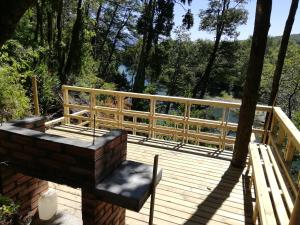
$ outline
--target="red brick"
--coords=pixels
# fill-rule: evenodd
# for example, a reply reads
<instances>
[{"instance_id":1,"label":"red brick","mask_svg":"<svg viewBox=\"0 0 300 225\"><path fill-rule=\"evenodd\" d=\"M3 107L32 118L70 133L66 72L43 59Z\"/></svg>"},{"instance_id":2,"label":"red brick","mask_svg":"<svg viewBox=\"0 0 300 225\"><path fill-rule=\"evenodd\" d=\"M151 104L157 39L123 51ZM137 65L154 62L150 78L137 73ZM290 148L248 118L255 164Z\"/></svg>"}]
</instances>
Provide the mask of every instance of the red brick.
<instances>
[{"instance_id":1,"label":"red brick","mask_svg":"<svg viewBox=\"0 0 300 225\"><path fill-rule=\"evenodd\" d=\"M38 183L34 183L36 184L33 184L27 187L28 188L24 187L24 191L23 189L19 194L20 197L22 197L38 189L39 187Z\"/></svg>"},{"instance_id":2,"label":"red brick","mask_svg":"<svg viewBox=\"0 0 300 225\"><path fill-rule=\"evenodd\" d=\"M16 187L16 186L15 182L12 182L8 184L3 186L2 191L4 193L6 193L10 191Z\"/></svg>"},{"instance_id":3,"label":"red brick","mask_svg":"<svg viewBox=\"0 0 300 225\"><path fill-rule=\"evenodd\" d=\"M19 185L24 183L25 182L29 181L30 180L34 178L28 176L24 176L22 177L21 178L17 180L17 184Z\"/></svg>"},{"instance_id":4,"label":"red brick","mask_svg":"<svg viewBox=\"0 0 300 225\"><path fill-rule=\"evenodd\" d=\"M6 148L10 150L14 150L21 151L22 149L22 145L21 145L17 143L12 143L11 141L5 140L6 141L2 140L1 142L1 146L4 148Z\"/></svg>"},{"instance_id":5,"label":"red brick","mask_svg":"<svg viewBox=\"0 0 300 225\"><path fill-rule=\"evenodd\" d=\"M8 151L6 151L8 150L2 147L0 147L0 154L7 154Z\"/></svg>"},{"instance_id":6,"label":"red brick","mask_svg":"<svg viewBox=\"0 0 300 225\"><path fill-rule=\"evenodd\" d=\"M12 134L10 138L11 140L11 141L24 145L32 145L34 144L33 139L31 136L27 136Z\"/></svg>"},{"instance_id":7,"label":"red brick","mask_svg":"<svg viewBox=\"0 0 300 225\"><path fill-rule=\"evenodd\" d=\"M32 161L32 159L33 159L31 155L25 153L17 152L13 152L13 156L15 160L18 159L24 161Z\"/></svg>"},{"instance_id":8,"label":"red brick","mask_svg":"<svg viewBox=\"0 0 300 225\"><path fill-rule=\"evenodd\" d=\"M59 161L63 163L70 164L76 164L76 162L77 162L75 158L64 154L58 153L54 153L50 155L50 159L51 158L55 160Z\"/></svg>"},{"instance_id":9,"label":"red brick","mask_svg":"<svg viewBox=\"0 0 300 225\"><path fill-rule=\"evenodd\" d=\"M7 196L11 198L11 197L16 195L25 188L21 186L17 186L17 187L6 193L4 194Z\"/></svg>"},{"instance_id":10,"label":"red brick","mask_svg":"<svg viewBox=\"0 0 300 225\"><path fill-rule=\"evenodd\" d=\"M93 176L93 171L79 168L77 167L71 166L67 169L72 173L76 173L74 174L81 176L86 176L90 178L94 177Z\"/></svg>"},{"instance_id":11,"label":"red brick","mask_svg":"<svg viewBox=\"0 0 300 225\"><path fill-rule=\"evenodd\" d=\"M51 168L63 171L65 165L63 164L64 163L58 162L55 160L53 160L45 158L41 158L39 159L38 160L39 164L41 164L41 166L44 166L48 168L49 169Z\"/></svg>"},{"instance_id":12,"label":"red brick","mask_svg":"<svg viewBox=\"0 0 300 225\"><path fill-rule=\"evenodd\" d=\"M33 190L31 194L32 194L32 196L40 195L42 193L48 190L48 185L41 185L43 186L38 186L38 188L37 188L34 190Z\"/></svg>"},{"instance_id":13,"label":"red brick","mask_svg":"<svg viewBox=\"0 0 300 225\"><path fill-rule=\"evenodd\" d=\"M38 148L26 145L23 147L23 152L31 155L40 155L42 151L39 149Z\"/></svg>"},{"instance_id":14,"label":"red brick","mask_svg":"<svg viewBox=\"0 0 300 225\"><path fill-rule=\"evenodd\" d=\"M25 175L18 173L17 174L11 175L11 176L4 179L3 179L2 183L4 184L2 185L6 185L12 182L15 182L20 179Z\"/></svg>"},{"instance_id":15,"label":"red brick","mask_svg":"<svg viewBox=\"0 0 300 225\"><path fill-rule=\"evenodd\" d=\"M69 155L80 157L86 158L87 159L94 160L95 156L95 150L91 150L91 149L84 148L68 145L66 145L64 149L64 152Z\"/></svg>"},{"instance_id":16,"label":"red brick","mask_svg":"<svg viewBox=\"0 0 300 225\"><path fill-rule=\"evenodd\" d=\"M52 152L60 152L62 147L62 144L60 143L58 143L46 140L40 139L36 141L38 142L36 143L38 148L40 148L44 150L44 149L48 150Z\"/></svg>"}]
</instances>

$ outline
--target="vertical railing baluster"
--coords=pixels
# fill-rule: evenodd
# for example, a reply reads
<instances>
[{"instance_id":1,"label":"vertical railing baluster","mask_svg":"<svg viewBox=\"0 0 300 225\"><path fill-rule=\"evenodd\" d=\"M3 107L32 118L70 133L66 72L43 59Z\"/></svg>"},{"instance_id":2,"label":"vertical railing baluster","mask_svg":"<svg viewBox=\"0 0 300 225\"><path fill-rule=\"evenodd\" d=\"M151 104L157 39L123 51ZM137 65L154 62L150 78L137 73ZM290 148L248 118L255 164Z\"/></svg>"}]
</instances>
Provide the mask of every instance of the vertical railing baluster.
<instances>
[{"instance_id":1,"label":"vertical railing baluster","mask_svg":"<svg viewBox=\"0 0 300 225\"><path fill-rule=\"evenodd\" d=\"M153 101L153 110L152 125L153 125L152 128L152 138L156 138L155 127L156 129L156 120L155 116L156 112L156 105L157 101L155 98Z\"/></svg>"},{"instance_id":2,"label":"vertical railing baluster","mask_svg":"<svg viewBox=\"0 0 300 225\"><path fill-rule=\"evenodd\" d=\"M200 140L199 137L201 129L199 125L196 125L196 134L198 134L196 137L196 142L198 146L200 144Z\"/></svg>"},{"instance_id":3,"label":"vertical railing baluster","mask_svg":"<svg viewBox=\"0 0 300 225\"><path fill-rule=\"evenodd\" d=\"M150 108L149 125L149 130L148 137L150 138L154 138L155 134L154 136L155 121L154 116L155 116L156 104L156 100L152 97L150 100Z\"/></svg>"},{"instance_id":4,"label":"vertical railing baluster","mask_svg":"<svg viewBox=\"0 0 300 225\"><path fill-rule=\"evenodd\" d=\"M189 136L189 120L190 116L191 104L187 101L183 104L185 104L184 116L183 121L183 143L188 143L189 139L188 134Z\"/></svg>"},{"instance_id":5,"label":"vertical railing baluster","mask_svg":"<svg viewBox=\"0 0 300 225\"><path fill-rule=\"evenodd\" d=\"M93 128L95 126L94 121L94 120L93 119L96 114L95 113L96 100L96 96L94 92L91 91L90 94L90 110L89 108L90 112L90 127ZM95 121L97 121L97 117L96 119Z\"/></svg>"},{"instance_id":6,"label":"vertical railing baluster","mask_svg":"<svg viewBox=\"0 0 300 225\"><path fill-rule=\"evenodd\" d=\"M137 117L135 116L133 116L133 125L134 123L133 131L133 135L136 135L136 129L137 121Z\"/></svg>"},{"instance_id":7,"label":"vertical railing baluster","mask_svg":"<svg viewBox=\"0 0 300 225\"><path fill-rule=\"evenodd\" d=\"M226 146L227 129L228 124L230 109L231 108L227 108L227 107L223 109L222 127L222 133L221 131L222 136L221 145L221 149L223 149L224 150Z\"/></svg>"},{"instance_id":8,"label":"vertical railing baluster","mask_svg":"<svg viewBox=\"0 0 300 225\"><path fill-rule=\"evenodd\" d=\"M273 131L275 124L276 117L275 116L274 108L272 108L272 113L271 111L272 116L271 125L269 133L266 135L268 135L267 144L269 145L271 144L271 140L270 136L273 132Z\"/></svg>"},{"instance_id":9,"label":"vertical railing baluster","mask_svg":"<svg viewBox=\"0 0 300 225\"><path fill-rule=\"evenodd\" d=\"M66 105L69 104L69 94L68 90L64 85L63 87L63 93L64 109L64 123L66 124L70 124L70 116L69 118L70 112L70 108Z\"/></svg>"},{"instance_id":10,"label":"vertical railing baluster","mask_svg":"<svg viewBox=\"0 0 300 225\"><path fill-rule=\"evenodd\" d=\"M284 156L285 161L287 162L291 162L293 159L295 151L295 147L294 147L291 139L289 136L288 141L285 151Z\"/></svg>"},{"instance_id":11,"label":"vertical railing baluster","mask_svg":"<svg viewBox=\"0 0 300 225\"><path fill-rule=\"evenodd\" d=\"M121 129L123 128L123 112L124 106L123 108L124 100L124 96L121 94L117 96L118 101L117 108L118 106L117 112L118 110L118 128Z\"/></svg>"}]
</instances>

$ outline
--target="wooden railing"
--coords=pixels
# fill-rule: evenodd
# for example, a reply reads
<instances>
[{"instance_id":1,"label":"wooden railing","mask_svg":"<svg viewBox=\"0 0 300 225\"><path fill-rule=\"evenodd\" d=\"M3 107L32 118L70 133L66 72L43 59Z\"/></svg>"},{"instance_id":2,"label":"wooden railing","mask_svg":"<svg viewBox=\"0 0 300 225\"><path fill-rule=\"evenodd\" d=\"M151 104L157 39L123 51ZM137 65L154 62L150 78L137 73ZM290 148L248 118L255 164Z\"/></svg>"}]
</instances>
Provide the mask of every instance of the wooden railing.
<instances>
[{"instance_id":1,"label":"wooden railing","mask_svg":"<svg viewBox=\"0 0 300 225\"><path fill-rule=\"evenodd\" d=\"M221 150L227 146L232 147L235 139L234 135L229 135L230 130L233 134L237 129L237 123L233 123L229 118L231 113L236 113L240 107L240 103L186 98L124 92L68 86L63 86L64 106L64 123L69 124L88 125L94 128L94 114L95 116L95 127L108 129L115 128L125 129L135 135L142 135L151 138L161 138L186 143L201 144L199 143L218 145ZM209 119L194 115L195 109L200 109L198 112L205 110L205 107L217 109L222 112L219 118ZM177 104L180 109L172 115L163 112L160 108L169 103ZM145 110L132 110L132 101L138 99L144 103ZM253 132L258 136L266 134L263 124L259 127L253 128ZM271 112L272 107L258 105L256 111L262 113ZM78 115L70 114L70 110L86 110ZM81 103L77 103L80 99Z\"/></svg>"},{"instance_id":2,"label":"wooden railing","mask_svg":"<svg viewBox=\"0 0 300 225\"><path fill-rule=\"evenodd\" d=\"M273 115L271 127L271 130L268 137L268 143L272 148L276 155L279 161L289 183L292 189L294 196L296 196L300 184L299 181L300 159L300 133L299 131L283 111L278 107L274 107L273 111Z\"/></svg>"}]
</instances>

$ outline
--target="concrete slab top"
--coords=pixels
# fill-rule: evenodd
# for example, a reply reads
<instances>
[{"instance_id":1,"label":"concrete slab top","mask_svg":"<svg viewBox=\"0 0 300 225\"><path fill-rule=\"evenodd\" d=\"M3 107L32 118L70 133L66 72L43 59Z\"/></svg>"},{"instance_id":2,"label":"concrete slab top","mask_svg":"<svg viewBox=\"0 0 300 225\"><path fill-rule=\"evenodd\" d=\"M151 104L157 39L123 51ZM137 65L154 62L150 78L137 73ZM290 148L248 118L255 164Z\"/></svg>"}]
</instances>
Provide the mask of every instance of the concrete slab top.
<instances>
[{"instance_id":1,"label":"concrete slab top","mask_svg":"<svg viewBox=\"0 0 300 225\"><path fill-rule=\"evenodd\" d=\"M105 201L122 207L131 210L135 211L139 211L150 195L151 191L153 168L153 166L133 161L124 161L117 169L113 171L113 173L96 186L95 192L97 196L101 199ZM156 183L157 186L162 177L162 169L158 168Z\"/></svg>"}]
</instances>

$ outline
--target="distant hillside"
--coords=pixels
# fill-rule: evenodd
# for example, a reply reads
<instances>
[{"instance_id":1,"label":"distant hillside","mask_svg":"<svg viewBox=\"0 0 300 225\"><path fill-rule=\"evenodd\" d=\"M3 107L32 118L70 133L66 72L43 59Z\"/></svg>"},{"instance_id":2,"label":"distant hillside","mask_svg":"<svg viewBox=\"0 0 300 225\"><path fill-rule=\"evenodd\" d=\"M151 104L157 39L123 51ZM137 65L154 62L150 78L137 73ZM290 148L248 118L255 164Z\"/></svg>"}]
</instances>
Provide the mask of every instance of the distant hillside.
<instances>
[{"instance_id":1,"label":"distant hillside","mask_svg":"<svg viewBox=\"0 0 300 225\"><path fill-rule=\"evenodd\" d=\"M294 41L298 44L300 45L300 34L292 34L290 37L290 41ZM271 37L274 38L276 40L280 41L281 40L281 36L274 36L276 37Z\"/></svg>"}]
</instances>

